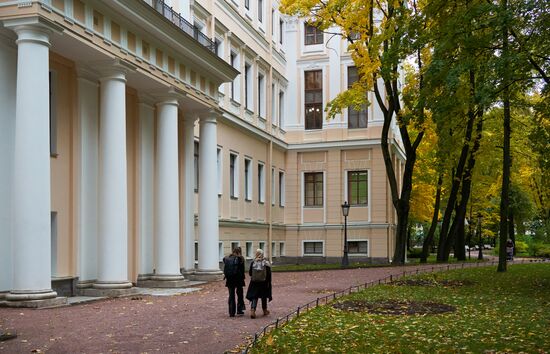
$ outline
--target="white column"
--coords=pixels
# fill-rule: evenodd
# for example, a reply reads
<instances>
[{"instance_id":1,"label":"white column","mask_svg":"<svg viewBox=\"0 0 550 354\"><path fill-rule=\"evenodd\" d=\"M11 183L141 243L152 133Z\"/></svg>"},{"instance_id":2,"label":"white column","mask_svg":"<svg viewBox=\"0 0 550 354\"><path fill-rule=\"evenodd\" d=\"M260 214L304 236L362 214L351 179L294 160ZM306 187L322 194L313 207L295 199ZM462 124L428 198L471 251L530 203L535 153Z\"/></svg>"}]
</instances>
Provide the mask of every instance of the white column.
<instances>
[{"instance_id":1,"label":"white column","mask_svg":"<svg viewBox=\"0 0 550 354\"><path fill-rule=\"evenodd\" d=\"M49 37L51 33L46 27L36 23L36 25L15 25L13 28L18 37L16 41L18 47L16 97L13 197L13 288L5 299L16 301L54 298L57 294L51 288L51 226L50 213L51 209L50 190L49 94Z\"/></svg>"},{"instance_id":2,"label":"white column","mask_svg":"<svg viewBox=\"0 0 550 354\"><path fill-rule=\"evenodd\" d=\"M125 70L118 64L113 64L110 69L100 80L100 115L99 168L99 219L98 242L98 278L92 287L100 289L117 289L128 288L133 285L128 281L127 258L128 229L127 198L127 166L126 143Z\"/></svg>"},{"instance_id":3,"label":"white column","mask_svg":"<svg viewBox=\"0 0 550 354\"><path fill-rule=\"evenodd\" d=\"M221 274L219 263L218 245L219 237L218 212L217 177L217 144L216 113L211 110L207 115L200 117L199 167L199 215L198 219L199 235L199 250L197 275L203 274L206 276L210 275Z\"/></svg>"},{"instance_id":4,"label":"white column","mask_svg":"<svg viewBox=\"0 0 550 354\"><path fill-rule=\"evenodd\" d=\"M183 193L184 197L184 203L183 207L184 211L184 216L183 220L184 226L184 248L185 252L184 257L184 265L185 273L190 273L194 272L195 263L194 252L195 231L194 220L194 135L195 117L185 117L184 122L184 189Z\"/></svg>"},{"instance_id":5,"label":"white column","mask_svg":"<svg viewBox=\"0 0 550 354\"><path fill-rule=\"evenodd\" d=\"M79 279L77 286L81 288L92 286L97 277L97 248L98 226L98 184L99 152L98 148L99 140L99 131L98 82L94 75L81 67L78 71L78 111L80 122L80 130L81 140L80 152L81 168L80 173L81 177L80 190L80 235L78 263L79 267L78 273Z\"/></svg>"},{"instance_id":6,"label":"white column","mask_svg":"<svg viewBox=\"0 0 550 354\"><path fill-rule=\"evenodd\" d=\"M152 279L157 280L180 280L184 277L180 274L179 251L179 191L178 168L179 164L178 157L178 103L176 99L170 98L157 104L156 169L156 196L155 200L156 208L155 237L156 245L155 249L156 255L156 271Z\"/></svg>"},{"instance_id":7,"label":"white column","mask_svg":"<svg viewBox=\"0 0 550 354\"><path fill-rule=\"evenodd\" d=\"M154 106L140 95L139 112L139 130L140 137L139 141L140 157L139 180L140 186L139 221L139 270L138 280L143 280L147 279L152 275L154 266L153 256L154 214Z\"/></svg>"}]
</instances>

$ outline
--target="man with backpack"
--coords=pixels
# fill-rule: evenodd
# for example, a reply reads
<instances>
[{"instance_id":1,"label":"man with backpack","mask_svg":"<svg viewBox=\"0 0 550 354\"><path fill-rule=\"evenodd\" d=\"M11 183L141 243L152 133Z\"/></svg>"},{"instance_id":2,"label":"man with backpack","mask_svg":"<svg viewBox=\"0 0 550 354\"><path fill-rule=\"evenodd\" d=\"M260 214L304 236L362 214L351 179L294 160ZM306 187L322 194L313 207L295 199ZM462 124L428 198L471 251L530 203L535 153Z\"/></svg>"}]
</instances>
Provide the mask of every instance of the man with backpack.
<instances>
[{"instance_id":1,"label":"man with backpack","mask_svg":"<svg viewBox=\"0 0 550 354\"><path fill-rule=\"evenodd\" d=\"M245 261L240 247L236 247L231 254L223 259L224 267L224 274L226 282L226 286L229 292L228 304L229 306L229 317L235 317L235 315L244 315L245 305L243 295L243 288L245 285ZM235 301L235 292L237 295L237 304Z\"/></svg>"},{"instance_id":2,"label":"man with backpack","mask_svg":"<svg viewBox=\"0 0 550 354\"><path fill-rule=\"evenodd\" d=\"M246 298L251 301L251 311L250 318L256 318L256 310L258 299L261 299L263 313L265 317L270 313L267 308L268 300L272 301L271 267L270 263L264 257L263 249L257 249L254 261L250 264L249 274L251 278L247 292Z\"/></svg>"}]
</instances>

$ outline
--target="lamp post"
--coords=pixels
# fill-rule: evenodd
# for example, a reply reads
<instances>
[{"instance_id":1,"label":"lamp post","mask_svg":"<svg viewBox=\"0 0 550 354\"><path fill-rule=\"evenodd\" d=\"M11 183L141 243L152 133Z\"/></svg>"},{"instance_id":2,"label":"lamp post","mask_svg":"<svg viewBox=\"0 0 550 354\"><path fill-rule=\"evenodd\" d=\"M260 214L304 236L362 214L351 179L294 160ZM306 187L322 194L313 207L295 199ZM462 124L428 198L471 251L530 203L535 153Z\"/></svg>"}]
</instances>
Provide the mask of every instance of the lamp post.
<instances>
[{"instance_id":1,"label":"lamp post","mask_svg":"<svg viewBox=\"0 0 550 354\"><path fill-rule=\"evenodd\" d=\"M348 254L347 230L347 218L349 214L349 210L350 206L346 200L341 206L344 219L344 248L342 262L342 267L346 267L349 265Z\"/></svg>"},{"instance_id":2,"label":"lamp post","mask_svg":"<svg viewBox=\"0 0 550 354\"><path fill-rule=\"evenodd\" d=\"M483 256L482 249L483 248L482 241L481 229L482 217L481 213L478 213L477 217L478 219L478 229L477 231L479 240L478 238L479 245L478 243L479 252L478 255L478 260L483 260Z\"/></svg>"}]
</instances>

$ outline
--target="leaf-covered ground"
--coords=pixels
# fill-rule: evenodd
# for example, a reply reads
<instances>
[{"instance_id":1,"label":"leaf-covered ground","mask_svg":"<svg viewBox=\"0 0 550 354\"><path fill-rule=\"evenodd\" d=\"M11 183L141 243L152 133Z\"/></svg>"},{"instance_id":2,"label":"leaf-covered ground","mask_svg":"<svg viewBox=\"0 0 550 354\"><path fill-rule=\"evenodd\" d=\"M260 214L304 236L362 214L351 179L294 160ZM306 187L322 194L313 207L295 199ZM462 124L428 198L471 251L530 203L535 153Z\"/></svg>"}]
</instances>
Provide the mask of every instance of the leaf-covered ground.
<instances>
[{"instance_id":1,"label":"leaf-covered ground","mask_svg":"<svg viewBox=\"0 0 550 354\"><path fill-rule=\"evenodd\" d=\"M251 352L256 353L430 353L438 352L489 353L550 353L550 264L511 265L506 273L497 273L494 267L467 269L410 277L433 280L440 286L424 286L400 284L377 286L342 298L337 301L358 300L371 302L389 300L426 301L442 303L456 307L456 312L434 315L382 315L365 312L342 311L331 306L323 306L313 310L266 336ZM463 282L464 286L446 286L442 280Z\"/></svg>"}]
</instances>

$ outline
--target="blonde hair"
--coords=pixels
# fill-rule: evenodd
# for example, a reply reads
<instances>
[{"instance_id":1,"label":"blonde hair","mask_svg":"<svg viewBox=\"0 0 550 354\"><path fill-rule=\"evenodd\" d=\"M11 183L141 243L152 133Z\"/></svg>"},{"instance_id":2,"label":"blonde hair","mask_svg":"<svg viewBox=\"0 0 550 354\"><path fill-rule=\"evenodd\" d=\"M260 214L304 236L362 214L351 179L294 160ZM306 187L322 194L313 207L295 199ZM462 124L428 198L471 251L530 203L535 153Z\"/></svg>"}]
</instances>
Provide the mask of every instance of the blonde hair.
<instances>
[{"instance_id":1,"label":"blonde hair","mask_svg":"<svg viewBox=\"0 0 550 354\"><path fill-rule=\"evenodd\" d=\"M261 249L257 249L256 251L255 258L263 258L264 254L264 251Z\"/></svg>"}]
</instances>

